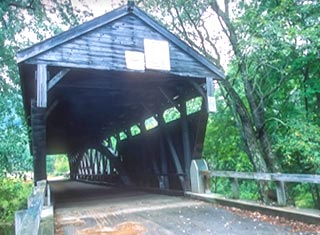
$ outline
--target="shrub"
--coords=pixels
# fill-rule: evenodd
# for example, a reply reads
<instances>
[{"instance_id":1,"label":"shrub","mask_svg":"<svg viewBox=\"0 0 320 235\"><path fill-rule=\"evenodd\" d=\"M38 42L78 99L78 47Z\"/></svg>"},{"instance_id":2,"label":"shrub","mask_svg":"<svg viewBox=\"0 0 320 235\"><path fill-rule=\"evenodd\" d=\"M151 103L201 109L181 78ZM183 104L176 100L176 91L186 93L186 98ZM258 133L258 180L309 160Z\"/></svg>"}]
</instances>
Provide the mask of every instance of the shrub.
<instances>
[{"instance_id":1,"label":"shrub","mask_svg":"<svg viewBox=\"0 0 320 235\"><path fill-rule=\"evenodd\" d=\"M31 192L32 182L27 182L20 179L0 178L0 223L9 223L13 222L14 218L14 212L21 209L25 208L27 204L27 199Z\"/></svg>"}]
</instances>

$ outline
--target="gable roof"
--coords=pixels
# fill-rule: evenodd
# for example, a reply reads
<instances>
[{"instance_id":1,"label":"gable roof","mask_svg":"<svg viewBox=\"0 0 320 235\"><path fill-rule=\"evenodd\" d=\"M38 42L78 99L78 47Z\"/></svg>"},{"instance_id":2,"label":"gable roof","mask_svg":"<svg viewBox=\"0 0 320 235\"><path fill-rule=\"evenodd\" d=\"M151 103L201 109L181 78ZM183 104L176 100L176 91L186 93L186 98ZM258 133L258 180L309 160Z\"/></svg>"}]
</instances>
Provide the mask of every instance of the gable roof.
<instances>
[{"instance_id":1,"label":"gable roof","mask_svg":"<svg viewBox=\"0 0 320 235\"><path fill-rule=\"evenodd\" d=\"M79 37L100 27L108 24L116 20L128 15L132 14L137 17L160 34L187 54L192 57L211 71L216 75L215 79L222 79L225 77L224 73L208 60L193 49L184 42L169 31L158 23L148 15L129 1L128 5L121 7L94 19L73 28L60 34L48 39L34 45L17 53L17 62L22 63L41 54L50 50L71 40Z\"/></svg>"}]
</instances>

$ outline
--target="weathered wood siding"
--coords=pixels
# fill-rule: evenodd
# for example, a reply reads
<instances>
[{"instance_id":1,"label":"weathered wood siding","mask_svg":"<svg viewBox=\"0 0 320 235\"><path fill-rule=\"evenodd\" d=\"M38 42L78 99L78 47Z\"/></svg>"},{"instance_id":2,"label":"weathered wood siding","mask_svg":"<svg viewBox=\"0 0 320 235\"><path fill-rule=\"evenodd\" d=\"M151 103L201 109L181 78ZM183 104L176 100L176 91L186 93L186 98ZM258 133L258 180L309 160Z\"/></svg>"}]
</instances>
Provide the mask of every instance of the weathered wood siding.
<instances>
[{"instance_id":1,"label":"weathered wood siding","mask_svg":"<svg viewBox=\"0 0 320 235\"><path fill-rule=\"evenodd\" d=\"M107 70L129 71L126 67L125 54L125 50L144 52L144 39L168 40L167 39L144 23L144 22L134 15L130 14L81 36L56 47L35 57L28 60L27 63L45 63L49 65L82 68L89 68ZM183 76L198 77L208 77L213 76L213 73L200 63L169 41L171 70L170 73Z\"/></svg>"}]
</instances>

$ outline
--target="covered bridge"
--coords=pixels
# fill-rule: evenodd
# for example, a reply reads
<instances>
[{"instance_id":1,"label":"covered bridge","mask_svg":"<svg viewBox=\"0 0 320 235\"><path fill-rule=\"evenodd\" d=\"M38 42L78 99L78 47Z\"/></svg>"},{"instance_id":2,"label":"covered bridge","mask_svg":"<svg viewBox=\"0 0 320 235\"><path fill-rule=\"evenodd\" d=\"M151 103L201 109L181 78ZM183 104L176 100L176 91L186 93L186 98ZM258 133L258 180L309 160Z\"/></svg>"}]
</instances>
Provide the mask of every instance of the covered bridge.
<instances>
[{"instance_id":1,"label":"covered bridge","mask_svg":"<svg viewBox=\"0 0 320 235\"><path fill-rule=\"evenodd\" d=\"M19 52L17 57L21 80L25 112L28 124L31 128L30 139L32 153L34 160L34 180L46 179L46 154L67 154L69 160L71 178L114 183L133 184L145 187L186 190L190 187L190 160L201 158L207 119L207 87L211 88L212 80L223 79L224 75L218 68L182 41L129 1L127 5L85 23ZM192 110L192 103L201 103L199 110Z\"/></svg>"}]
</instances>

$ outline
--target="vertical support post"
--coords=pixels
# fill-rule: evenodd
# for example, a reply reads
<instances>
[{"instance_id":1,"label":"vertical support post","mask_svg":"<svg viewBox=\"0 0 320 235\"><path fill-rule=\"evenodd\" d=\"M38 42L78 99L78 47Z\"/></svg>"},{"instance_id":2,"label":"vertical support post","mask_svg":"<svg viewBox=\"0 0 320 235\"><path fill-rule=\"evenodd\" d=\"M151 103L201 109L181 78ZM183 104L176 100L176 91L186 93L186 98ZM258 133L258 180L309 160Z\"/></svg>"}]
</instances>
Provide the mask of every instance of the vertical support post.
<instances>
[{"instance_id":1,"label":"vertical support post","mask_svg":"<svg viewBox=\"0 0 320 235\"><path fill-rule=\"evenodd\" d=\"M107 167L108 161L106 156L100 152L102 159L102 166L103 164L102 169L103 167L102 172L103 170L102 174L104 178L109 172L109 170L107 173Z\"/></svg>"},{"instance_id":2,"label":"vertical support post","mask_svg":"<svg viewBox=\"0 0 320 235\"><path fill-rule=\"evenodd\" d=\"M185 191L186 189L185 181L185 177L183 175L183 170L180 162L179 157L173 143L170 135L166 131L165 135L169 149L171 153L173 160L174 163L176 168L177 174L179 175L179 179L183 190Z\"/></svg>"},{"instance_id":3,"label":"vertical support post","mask_svg":"<svg viewBox=\"0 0 320 235\"><path fill-rule=\"evenodd\" d=\"M232 198L235 199L239 199L239 188L238 179L236 178L230 178L232 191Z\"/></svg>"},{"instance_id":4,"label":"vertical support post","mask_svg":"<svg viewBox=\"0 0 320 235\"><path fill-rule=\"evenodd\" d=\"M205 193L211 193L210 181L211 181L210 171L203 171L203 174L205 186Z\"/></svg>"},{"instance_id":5,"label":"vertical support post","mask_svg":"<svg viewBox=\"0 0 320 235\"><path fill-rule=\"evenodd\" d=\"M147 130L145 125L144 120L141 120L140 124L138 125L141 131L141 134L145 134Z\"/></svg>"},{"instance_id":6,"label":"vertical support post","mask_svg":"<svg viewBox=\"0 0 320 235\"><path fill-rule=\"evenodd\" d=\"M127 136L128 139L132 137L132 135L130 129L126 130L128 129L124 130L124 132Z\"/></svg>"},{"instance_id":7,"label":"vertical support post","mask_svg":"<svg viewBox=\"0 0 320 235\"><path fill-rule=\"evenodd\" d=\"M34 173L34 182L35 182L46 179L47 178L46 173L46 122L45 117L46 109L37 107L36 101L32 99L31 104L31 118L32 140L32 145Z\"/></svg>"},{"instance_id":8,"label":"vertical support post","mask_svg":"<svg viewBox=\"0 0 320 235\"><path fill-rule=\"evenodd\" d=\"M181 110L181 114L182 134L183 149L184 155L184 162L186 177L185 182L186 186L185 190L190 191L191 188L190 173L191 160L192 160L190 148L189 129L187 117L186 102L184 102L186 101L182 102L180 112Z\"/></svg>"},{"instance_id":9,"label":"vertical support post","mask_svg":"<svg viewBox=\"0 0 320 235\"><path fill-rule=\"evenodd\" d=\"M94 167L93 165L94 171L93 173L96 181L98 179L99 171L99 160L98 151L94 149L93 160Z\"/></svg>"},{"instance_id":10,"label":"vertical support post","mask_svg":"<svg viewBox=\"0 0 320 235\"><path fill-rule=\"evenodd\" d=\"M67 154L69 167L70 173L70 179L74 179L75 170L74 169L74 155L69 153Z\"/></svg>"},{"instance_id":11,"label":"vertical support post","mask_svg":"<svg viewBox=\"0 0 320 235\"><path fill-rule=\"evenodd\" d=\"M277 198L277 202L279 206L285 206L287 202L286 201L286 196L284 182L280 181L275 181L276 189Z\"/></svg>"},{"instance_id":12,"label":"vertical support post","mask_svg":"<svg viewBox=\"0 0 320 235\"><path fill-rule=\"evenodd\" d=\"M115 151L117 155L118 157L119 155L119 146L121 139L120 141L120 137L119 134L117 134L115 135L116 141Z\"/></svg>"},{"instance_id":13,"label":"vertical support post","mask_svg":"<svg viewBox=\"0 0 320 235\"><path fill-rule=\"evenodd\" d=\"M141 176L142 182L142 186L146 187L150 187L151 186L151 182L150 182L152 173L153 174L157 174L154 163L155 159L154 160L155 155L150 155L149 146L153 142L148 139L147 140L146 131L146 127L143 120L142 119L138 125L138 126L141 132L141 138L145 141L140 142L141 155L141 159L142 163L141 166L143 167L142 171L143 171ZM145 176L150 175L147 177Z\"/></svg>"},{"instance_id":14,"label":"vertical support post","mask_svg":"<svg viewBox=\"0 0 320 235\"><path fill-rule=\"evenodd\" d=\"M78 151L80 152L75 153L74 158L75 156L75 161L73 163L74 166L73 166L75 174L75 179L78 179L78 177L83 175L83 168L81 163L83 156L83 151Z\"/></svg>"},{"instance_id":15,"label":"vertical support post","mask_svg":"<svg viewBox=\"0 0 320 235\"><path fill-rule=\"evenodd\" d=\"M160 189L163 189L163 184L162 186L161 179L159 169L157 162L157 159L156 161L155 156L152 156L151 162L153 170L153 174L157 176L158 183L159 183L158 185Z\"/></svg>"},{"instance_id":16,"label":"vertical support post","mask_svg":"<svg viewBox=\"0 0 320 235\"><path fill-rule=\"evenodd\" d=\"M37 67L37 107L47 108L47 65L45 64L38 64Z\"/></svg>"},{"instance_id":17,"label":"vertical support post","mask_svg":"<svg viewBox=\"0 0 320 235\"><path fill-rule=\"evenodd\" d=\"M160 176L160 188L169 189L169 185L168 168L167 157L165 153L165 149L164 140L163 134L161 132L160 143L160 154L161 168L161 172L162 176Z\"/></svg>"},{"instance_id":18,"label":"vertical support post","mask_svg":"<svg viewBox=\"0 0 320 235\"><path fill-rule=\"evenodd\" d=\"M197 124L196 138L195 139L193 154L192 155L193 159L201 159L202 155L203 148L206 130L207 123L208 119L208 114L206 108L206 103L207 102L203 101Z\"/></svg>"}]
</instances>

